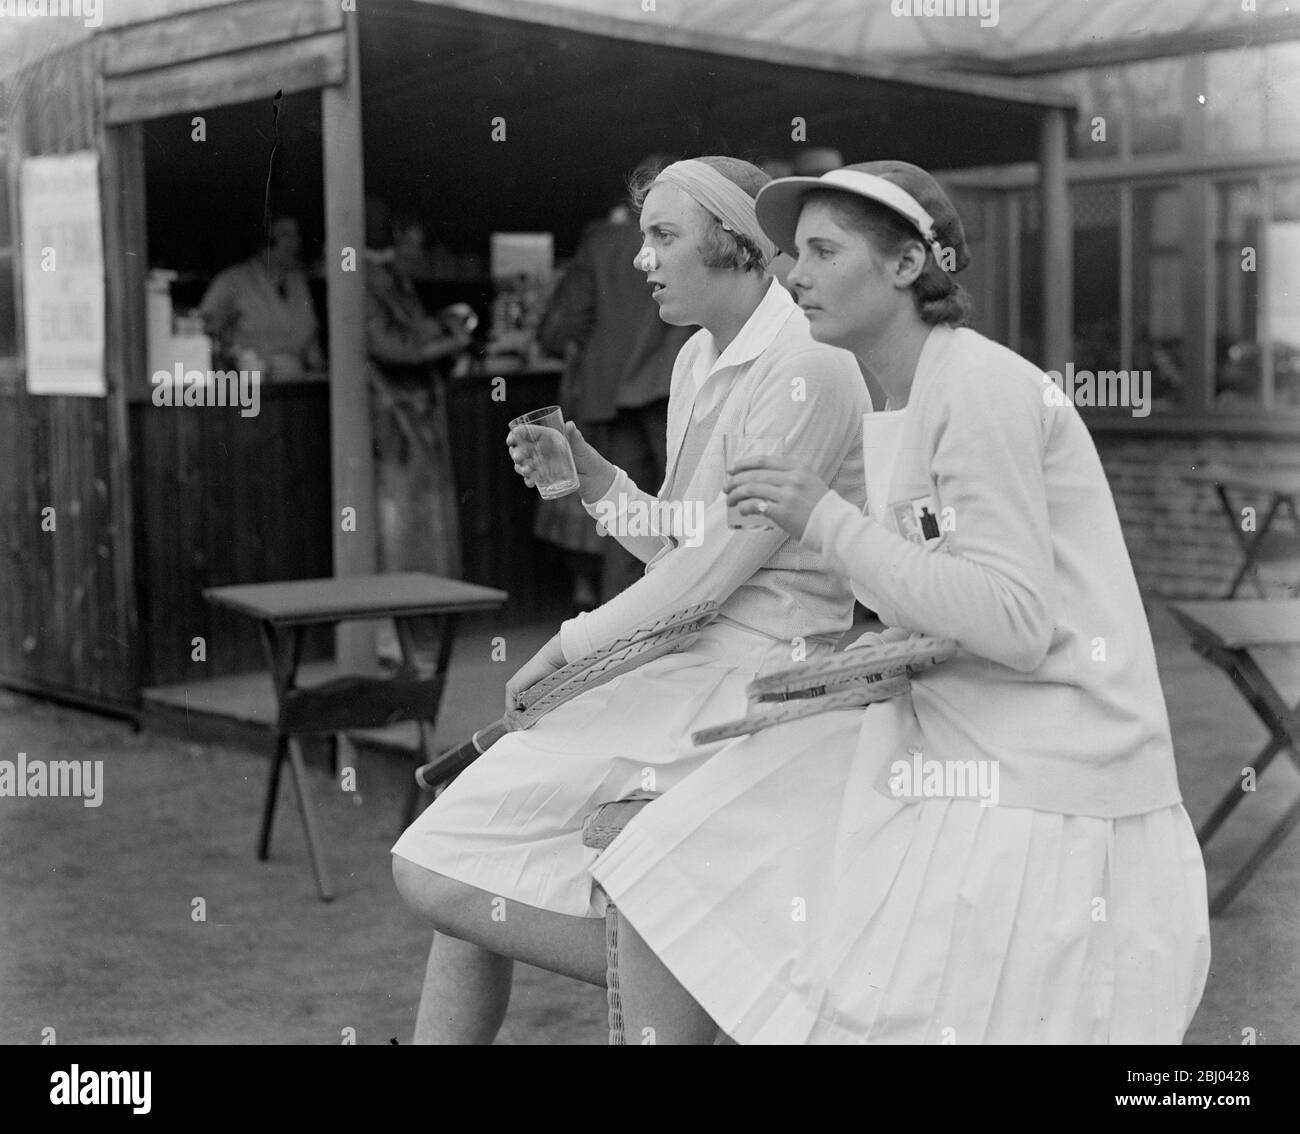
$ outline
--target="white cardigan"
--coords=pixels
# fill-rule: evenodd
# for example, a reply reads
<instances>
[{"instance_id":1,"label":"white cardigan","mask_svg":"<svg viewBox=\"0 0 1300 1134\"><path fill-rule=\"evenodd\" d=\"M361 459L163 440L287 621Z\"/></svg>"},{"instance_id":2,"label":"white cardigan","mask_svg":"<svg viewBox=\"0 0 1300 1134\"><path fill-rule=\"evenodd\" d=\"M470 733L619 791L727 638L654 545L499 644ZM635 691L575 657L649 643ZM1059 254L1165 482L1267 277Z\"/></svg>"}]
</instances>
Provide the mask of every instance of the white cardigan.
<instances>
[{"instance_id":1,"label":"white cardigan","mask_svg":"<svg viewBox=\"0 0 1300 1134\"><path fill-rule=\"evenodd\" d=\"M864 517L859 506L832 491L817 504L801 539L852 581L855 594L890 626L956 639L963 652L913 682L913 701L924 739L924 759L998 761L1002 805L1111 818L1154 810L1180 801L1167 716L1147 621L1108 484L1090 435L1073 404L1056 405L1047 376L1023 358L969 329L933 328L919 358L884 518Z\"/></svg>"},{"instance_id":2,"label":"white cardigan","mask_svg":"<svg viewBox=\"0 0 1300 1134\"><path fill-rule=\"evenodd\" d=\"M844 577L830 570L823 557L782 532L734 531L726 526L722 442L724 436L783 437L788 455L805 464L860 508L865 499L860 442L862 416L872 405L856 360L849 352L813 341L805 315L774 280L757 309L720 356L710 333L702 329L685 344L674 365L668 411L666 485L671 483L693 422L725 400L717 423L687 484L674 485L674 497L698 508L704 520L697 545L663 535L614 533L619 542L648 564L645 576L598 609L564 622L561 628L561 647L570 661L668 613L704 600L719 601L722 617L778 640L802 639L830 643L852 625L852 594ZM621 469L604 497L585 506L591 515L646 513L660 498L639 489Z\"/></svg>"}]
</instances>

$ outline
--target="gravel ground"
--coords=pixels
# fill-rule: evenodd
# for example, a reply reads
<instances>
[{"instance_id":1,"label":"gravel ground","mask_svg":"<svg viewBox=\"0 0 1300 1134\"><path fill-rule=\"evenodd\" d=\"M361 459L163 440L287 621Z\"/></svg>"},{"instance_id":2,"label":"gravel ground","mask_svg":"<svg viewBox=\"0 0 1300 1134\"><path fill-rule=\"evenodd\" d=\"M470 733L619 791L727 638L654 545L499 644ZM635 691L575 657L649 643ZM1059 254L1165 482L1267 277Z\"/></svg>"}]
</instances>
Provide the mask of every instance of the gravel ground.
<instances>
[{"instance_id":1,"label":"gravel ground","mask_svg":"<svg viewBox=\"0 0 1300 1134\"><path fill-rule=\"evenodd\" d=\"M0 759L104 760L103 805L86 808L79 799L0 798L0 1043L39 1043L49 1027L60 1043L340 1043L354 1029L355 1043L409 1042L429 933L399 902L391 883L388 853L400 816L408 768L397 758L371 757L362 765L361 802L337 790L323 767L312 766L310 778L338 895L330 905L316 900L290 788L282 791L271 862L256 863L254 850L266 759L245 749L132 731L129 725L0 691ZM1253 1028L1260 1043L1300 1043L1300 839L1298 834L1282 847L1224 916L1213 923L1214 965L1188 1043L1241 1043L1244 1029ZM1188 811L1199 822L1265 739L1264 730L1224 676L1192 653L1172 619L1157 609L1153 621ZM499 1043L600 1044L604 1039L604 991L520 965L512 1006ZM1210 846L1210 888L1216 889L1300 792L1300 771L1279 759ZM494 716L505 675L494 684L471 665L452 673L445 741L465 723ZM1293 702L1300 693L1300 653L1277 653L1264 659ZM486 631L481 642L466 634L457 657L487 652ZM522 628L519 636L543 637L541 628Z\"/></svg>"}]
</instances>

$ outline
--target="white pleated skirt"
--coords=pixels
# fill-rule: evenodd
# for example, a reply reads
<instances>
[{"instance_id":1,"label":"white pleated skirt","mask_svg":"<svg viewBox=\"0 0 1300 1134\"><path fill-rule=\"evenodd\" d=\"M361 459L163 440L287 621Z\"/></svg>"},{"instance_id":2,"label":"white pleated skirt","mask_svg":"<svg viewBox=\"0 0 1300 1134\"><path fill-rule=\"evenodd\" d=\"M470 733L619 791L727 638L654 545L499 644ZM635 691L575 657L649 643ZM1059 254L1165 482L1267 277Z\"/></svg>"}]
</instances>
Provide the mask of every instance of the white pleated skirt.
<instances>
[{"instance_id":1,"label":"white pleated skirt","mask_svg":"<svg viewBox=\"0 0 1300 1134\"><path fill-rule=\"evenodd\" d=\"M600 858L592 872L633 926L725 1032L739 1043L1179 1043L1199 1003L1209 968L1209 931L1203 861L1183 806L1113 820L983 805L974 799L895 800L876 788L883 758L895 759L916 725L908 697L860 710L829 713L733 741L673 793L647 806Z\"/></svg>"},{"instance_id":2,"label":"white pleated skirt","mask_svg":"<svg viewBox=\"0 0 1300 1134\"><path fill-rule=\"evenodd\" d=\"M400 837L391 852L435 872L531 906L577 916L604 917L606 900L589 875L595 852L581 846L582 821L599 805L642 790L668 792L725 746L723 742L697 748L689 738L693 731L745 715L745 686L760 673L792 664L790 645L720 618L705 628L690 649L653 660L558 707L528 729L505 735L456 779ZM808 644L809 658L832 652L830 644Z\"/></svg>"}]
</instances>

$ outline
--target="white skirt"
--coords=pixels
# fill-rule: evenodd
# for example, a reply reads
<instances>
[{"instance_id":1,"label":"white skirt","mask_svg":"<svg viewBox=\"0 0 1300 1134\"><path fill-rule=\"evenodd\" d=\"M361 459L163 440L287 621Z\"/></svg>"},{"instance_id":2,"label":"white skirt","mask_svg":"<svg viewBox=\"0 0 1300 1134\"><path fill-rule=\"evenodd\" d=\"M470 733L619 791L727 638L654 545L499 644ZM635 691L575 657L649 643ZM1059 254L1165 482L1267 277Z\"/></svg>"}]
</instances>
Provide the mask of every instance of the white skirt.
<instances>
[{"instance_id":1,"label":"white skirt","mask_svg":"<svg viewBox=\"0 0 1300 1134\"><path fill-rule=\"evenodd\" d=\"M676 792L645 807L592 870L610 898L679 980L729 1036L741 1043L1178 1043L1193 1017L1209 970L1209 934L1205 879L1200 850L1182 804L1145 814L1111 820L981 804L976 799L895 800L876 788L882 758L896 758L915 723L909 697L859 710L828 713L733 741Z\"/></svg>"},{"instance_id":2,"label":"white skirt","mask_svg":"<svg viewBox=\"0 0 1300 1134\"><path fill-rule=\"evenodd\" d=\"M438 873L523 904L576 916L604 917L606 896L594 886L589 870L596 853L581 845L582 821L599 805L641 790L668 792L724 746L724 741L697 748L689 738L693 731L744 715L746 708L745 686L761 672L792 665L790 644L720 619L708 625L688 650L659 657L558 707L528 729L505 735L456 779L400 837L391 852ZM808 644L809 658L833 652L830 644Z\"/></svg>"}]
</instances>

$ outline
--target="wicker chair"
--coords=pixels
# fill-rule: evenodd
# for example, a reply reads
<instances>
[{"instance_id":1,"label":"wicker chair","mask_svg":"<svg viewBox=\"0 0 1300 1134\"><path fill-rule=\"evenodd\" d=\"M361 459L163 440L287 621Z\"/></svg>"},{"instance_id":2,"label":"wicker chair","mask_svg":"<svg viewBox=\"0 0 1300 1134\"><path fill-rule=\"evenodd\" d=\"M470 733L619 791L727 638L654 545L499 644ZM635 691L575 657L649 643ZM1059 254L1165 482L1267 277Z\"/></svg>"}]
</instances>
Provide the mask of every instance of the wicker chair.
<instances>
[{"instance_id":1,"label":"wicker chair","mask_svg":"<svg viewBox=\"0 0 1300 1134\"><path fill-rule=\"evenodd\" d=\"M603 852L645 805L658 797L660 793L636 792L622 799L602 804L585 819L583 827L583 845ZM617 1046L627 1045L618 975L618 912L612 901L608 901L606 919L607 993L609 1035L609 1044ZM714 1043L720 1045L734 1045L735 1041L720 1030Z\"/></svg>"},{"instance_id":2,"label":"wicker chair","mask_svg":"<svg viewBox=\"0 0 1300 1134\"><path fill-rule=\"evenodd\" d=\"M622 799L602 804L585 819L583 827L583 845L603 852L647 803L658 797L658 793L638 792ZM614 1045L626 1045L626 1039L618 979L618 913L612 902L608 902L606 918L607 993L609 1032L609 1044Z\"/></svg>"}]
</instances>

